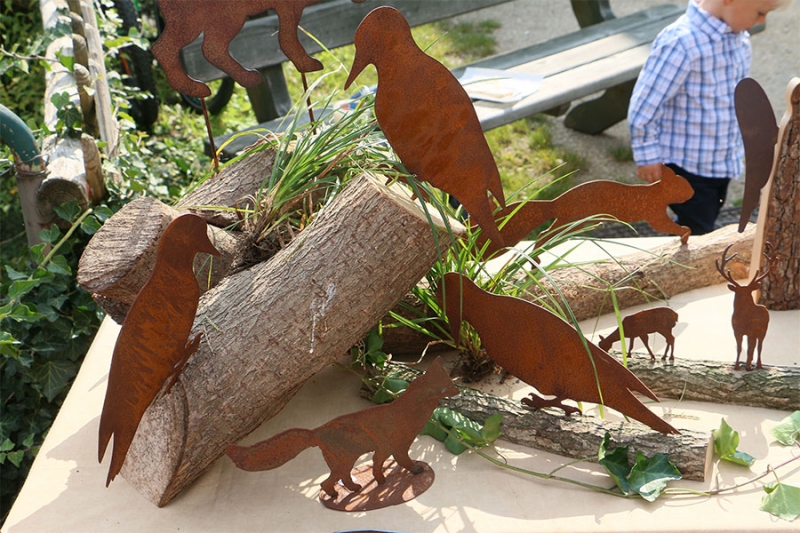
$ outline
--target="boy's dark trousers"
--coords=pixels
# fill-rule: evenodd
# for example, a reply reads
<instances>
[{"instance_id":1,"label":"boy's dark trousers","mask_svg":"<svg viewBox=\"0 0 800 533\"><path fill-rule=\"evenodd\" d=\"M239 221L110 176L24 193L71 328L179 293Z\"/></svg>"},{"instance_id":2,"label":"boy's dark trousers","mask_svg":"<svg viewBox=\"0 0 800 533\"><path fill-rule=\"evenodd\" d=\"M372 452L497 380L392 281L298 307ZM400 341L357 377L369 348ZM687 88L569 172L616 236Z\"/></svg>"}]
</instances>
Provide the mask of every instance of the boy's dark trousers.
<instances>
[{"instance_id":1,"label":"boy's dark trousers","mask_svg":"<svg viewBox=\"0 0 800 533\"><path fill-rule=\"evenodd\" d=\"M730 178L707 178L688 172L675 164L667 164L676 174L685 178L695 191L693 197L681 204L670 204L670 207L677 216L677 224L690 227L692 235L700 235L708 233L715 229L715 222L722 206L725 201Z\"/></svg>"}]
</instances>

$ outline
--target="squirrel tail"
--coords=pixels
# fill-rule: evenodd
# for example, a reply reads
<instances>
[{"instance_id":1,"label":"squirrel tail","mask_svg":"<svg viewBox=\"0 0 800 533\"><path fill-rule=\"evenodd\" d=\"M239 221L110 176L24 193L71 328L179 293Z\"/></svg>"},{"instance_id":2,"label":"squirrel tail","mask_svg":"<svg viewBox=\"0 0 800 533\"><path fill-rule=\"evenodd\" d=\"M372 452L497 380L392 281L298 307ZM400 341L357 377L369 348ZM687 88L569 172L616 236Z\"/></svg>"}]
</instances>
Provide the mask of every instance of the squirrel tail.
<instances>
[{"instance_id":1,"label":"squirrel tail","mask_svg":"<svg viewBox=\"0 0 800 533\"><path fill-rule=\"evenodd\" d=\"M295 428L283 432L269 439L257 443L251 446L243 446L231 445L227 447L226 453L238 468L247 471L258 471L269 470L279 467L292 459L309 447L318 446L313 430Z\"/></svg>"}]
</instances>

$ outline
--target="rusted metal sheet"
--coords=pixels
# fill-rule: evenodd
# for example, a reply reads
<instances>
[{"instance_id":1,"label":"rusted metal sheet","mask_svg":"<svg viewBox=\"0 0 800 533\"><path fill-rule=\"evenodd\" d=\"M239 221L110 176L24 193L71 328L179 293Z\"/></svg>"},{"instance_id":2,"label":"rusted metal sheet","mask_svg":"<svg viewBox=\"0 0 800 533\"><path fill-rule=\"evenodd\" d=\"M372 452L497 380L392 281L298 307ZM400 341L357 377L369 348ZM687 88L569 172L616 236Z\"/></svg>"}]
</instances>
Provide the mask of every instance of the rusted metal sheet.
<instances>
[{"instance_id":1,"label":"rusted metal sheet","mask_svg":"<svg viewBox=\"0 0 800 533\"><path fill-rule=\"evenodd\" d=\"M716 268L725 280L729 282L728 287L734 294L732 326L737 346L736 360L734 368L738 370L740 366L739 360L744 336L748 336L746 370L753 370L752 362L756 345L758 349L757 370L762 368L761 354L763 346L763 341L769 325L769 312L766 307L755 303L753 293L758 290L760 283L768 274L774 261L770 255L772 251L771 243L766 242L764 256L768 263L768 267L763 272L756 270L752 280L743 286L733 279L730 270L725 268L728 262L738 254L728 255L729 250L733 244L728 245L723 252L721 260L715 260Z\"/></svg>"},{"instance_id":2,"label":"rusted metal sheet","mask_svg":"<svg viewBox=\"0 0 800 533\"><path fill-rule=\"evenodd\" d=\"M122 326L113 352L106 394L99 425L99 445L98 458L101 463L112 434L114 438L112 457L107 480L107 486L120 471L143 414L162 389L168 394L188 359L197 349L201 338L200 333L189 339L199 300L200 292L193 270L194 257L198 253L221 255L209 240L207 224L199 217L192 214L178 216L166 229L159 243L154 270L135 300Z\"/></svg>"},{"instance_id":3,"label":"rusted metal sheet","mask_svg":"<svg viewBox=\"0 0 800 533\"><path fill-rule=\"evenodd\" d=\"M490 293L480 288L468 278L458 273L451 272L444 275L438 294L446 313L454 340L459 343L462 320L468 322L476 330L489 357L510 373L538 390L542 394L556 397L548 401L532 392L522 403L535 408L557 407L569 414L580 410L561 403L567 399L604 404L665 434L678 433L676 429L649 410L632 392L638 392L658 402L654 393L633 374L599 347L581 338L576 330L561 318L539 306L518 298Z\"/></svg>"},{"instance_id":4,"label":"rusted metal sheet","mask_svg":"<svg viewBox=\"0 0 800 533\"><path fill-rule=\"evenodd\" d=\"M657 231L680 236L682 242L686 243L691 232L688 227L679 225L671 219L667 212L667 205L683 203L695 194L687 179L677 175L666 166L662 166L662 180L652 184L628 184L607 180L585 182L574 187L552 200L532 200L522 203L510 204L495 215L497 222L507 219L501 230L505 246L514 246L524 239L535 229L549 220L553 221L537 238L535 248L540 248L557 234L556 227L574 224L593 215L606 214L628 223L646 221ZM504 248L493 241L488 243L485 257L489 257ZM487 242L483 231L477 240L480 246ZM574 230L589 223L575 225Z\"/></svg>"},{"instance_id":5,"label":"rusted metal sheet","mask_svg":"<svg viewBox=\"0 0 800 533\"><path fill-rule=\"evenodd\" d=\"M271 470L284 464L306 449L315 446L320 448L331 473L321 485L328 498L320 496L333 508L357 503L366 506L347 510L373 510L380 499L365 493L364 488L398 496L406 491L398 491L396 486L409 483L404 475L389 477L384 474L384 463L391 456L403 468L417 477L424 469L408 457L409 448L442 398L456 395L460 392L453 384L440 358L437 358L423 375L413 381L402 395L393 402L338 417L315 429L291 429L251 446L229 446L225 451L238 468L248 471ZM370 451L374 452L371 468L375 483L365 487L351 479L351 471L360 456ZM341 481L349 491L360 494L361 498L348 498L347 502L338 501L337 485ZM409 494L418 495L428 487L416 486ZM422 476L417 485L429 477L433 481L433 476Z\"/></svg>"},{"instance_id":6,"label":"rusted metal sheet","mask_svg":"<svg viewBox=\"0 0 800 533\"><path fill-rule=\"evenodd\" d=\"M464 207L471 217L494 242L503 243L493 216L494 206L486 191L490 191L501 207L506 204L497 166L487 143L470 98L448 69L422 51L413 40L409 25L401 13L393 8L384 6L372 10L360 24L355 35L356 56L344 88L348 88L366 66L372 64L377 69L379 81L375 98L375 115L384 135L410 173L455 197Z\"/></svg>"},{"instance_id":7,"label":"rusted metal sheet","mask_svg":"<svg viewBox=\"0 0 800 533\"><path fill-rule=\"evenodd\" d=\"M779 128L775 119L774 112L767 96L762 87L753 78L744 78L737 84L734 95L735 110L744 145L745 155L745 183L738 231L743 232L755 208L758 204L761 190L768 181L772 170Z\"/></svg>"},{"instance_id":8,"label":"rusted metal sheet","mask_svg":"<svg viewBox=\"0 0 800 533\"><path fill-rule=\"evenodd\" d=\"M158 0L165 23L165 29L151 50L164 70L171 86L183 94L200 98L211 95L208 86L188 76L180 61L180 50L203 34L203 54L210 63L232 77L235 81L248 88L263 82L262 77L257 71L245 68L231 56L228 50L230 43L243 27L248 17L261 14L271 9L275 11L279 20L279 46L299 72L309 72L323 69L322 64L307 53L298 39L298 27L304 8L322 0Z\"/></svg>"},{"instance_id":9,"label":"rusted metal sheet","mask_svg":"<svg viewBox=\"0 0 800 533\"><path fill-rule=\"evenodd\" d=\"M656 360L648 342L648 335L652 333L659 333L665 338L667 345L662 360L666 360L668 353L670 360L674 360L674 344L675 340L672 331L678 320L678 314L672 309L665 307L647 309L625 317L622 321L622 327L625 338L629 338L628 350L633 351L635 338L641 339L652 360ZM614 343L620 341L620 330L618 328L606 337L600 336L599 348L607 352Z\"/></svg>"}]
</instances>

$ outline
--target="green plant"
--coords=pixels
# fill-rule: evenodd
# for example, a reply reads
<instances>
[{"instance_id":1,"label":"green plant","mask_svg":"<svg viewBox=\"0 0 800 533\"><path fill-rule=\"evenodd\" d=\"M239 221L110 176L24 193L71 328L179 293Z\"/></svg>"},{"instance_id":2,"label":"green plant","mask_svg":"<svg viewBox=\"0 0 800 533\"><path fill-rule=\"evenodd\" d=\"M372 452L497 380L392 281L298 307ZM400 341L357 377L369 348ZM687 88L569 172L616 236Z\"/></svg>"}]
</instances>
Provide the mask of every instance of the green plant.
<instances>
[{"instance_id":1,"label":"green plant","mask_svg":"<svg viewBox=\"0 0 800 533\"><path fill-rule=\"evenodd\" d=\"M633 153L631 147L626 145L619 145L610 149L609 153L614 161L621 162L628 162L633 161Z\"/></svg>"}]
</instances>

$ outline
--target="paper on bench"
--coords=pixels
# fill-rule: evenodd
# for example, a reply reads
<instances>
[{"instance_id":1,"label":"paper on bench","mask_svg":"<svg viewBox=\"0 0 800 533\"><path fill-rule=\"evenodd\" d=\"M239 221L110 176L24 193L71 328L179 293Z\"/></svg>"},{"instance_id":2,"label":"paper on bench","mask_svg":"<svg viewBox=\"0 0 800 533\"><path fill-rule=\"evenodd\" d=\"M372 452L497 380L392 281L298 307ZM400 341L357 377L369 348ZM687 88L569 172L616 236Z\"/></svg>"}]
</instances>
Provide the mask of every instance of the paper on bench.
<instances>
[{"instance_id":1,"label":"paper on bench","mask_svg":"<svg viewBox=\"0 0 800 533\"><path fill-rule=\"evenodd\" d=\"M502 103L510 103L518 101L537 91L544 77L543 75L475 67L467 67L463 75L458 79L470 97L476 99Z\"/></svg>"}]
</instances>

